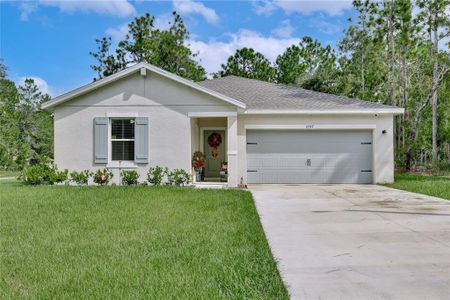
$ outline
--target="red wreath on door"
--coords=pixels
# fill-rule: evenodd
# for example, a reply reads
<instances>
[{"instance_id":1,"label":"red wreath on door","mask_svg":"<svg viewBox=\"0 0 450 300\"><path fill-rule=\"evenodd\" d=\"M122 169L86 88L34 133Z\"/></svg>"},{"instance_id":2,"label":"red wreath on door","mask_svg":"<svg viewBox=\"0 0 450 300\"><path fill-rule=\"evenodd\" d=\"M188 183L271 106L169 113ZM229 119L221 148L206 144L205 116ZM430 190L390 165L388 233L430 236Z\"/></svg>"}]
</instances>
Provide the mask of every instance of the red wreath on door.
<instances>
[{"instance_id":1,"label":"red wreath on door","mask_svg":"<svg viewBox=\"0 0 450 300\"><path fill-rule=\"evenodd\" d=\"M212 147L211 155L215 158L216 157L219 155L218 148L222 142L222 138L220 134L216 132L214 132L210 134L207 141L209 146Z\"/></svg>"}]
</instances>

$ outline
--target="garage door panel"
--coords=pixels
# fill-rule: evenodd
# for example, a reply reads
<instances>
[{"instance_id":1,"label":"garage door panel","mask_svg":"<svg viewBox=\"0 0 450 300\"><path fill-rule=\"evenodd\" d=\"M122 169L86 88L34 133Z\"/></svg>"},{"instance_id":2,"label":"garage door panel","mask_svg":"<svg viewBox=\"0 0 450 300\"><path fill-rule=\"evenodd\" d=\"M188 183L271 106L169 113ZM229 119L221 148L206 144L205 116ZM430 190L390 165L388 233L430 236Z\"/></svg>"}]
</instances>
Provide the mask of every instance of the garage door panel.
<instances>
[{"instance_id":1,"label":"garage door panel","mask_svg":"<svg viewBox=\"0 0 450 300\"><path fill-rule=\"evenodd\" d=\"M248 157L248 169L263 167L266 169L270 169L288 168L296 169L306 167L305 162L307 156L303 154L292 154L275 153L271 154L253 154Z\"/></svg>"},{"instance_id":2,"label":"garage door panel","mask_svg":"<svg viewBox=\"0 0 450 300\"><path fill-rule=\"evenodd\" d=\"M332 131L256 130L248 130L247 135L247 167L248 171L247 182L252 183L372 183L372 178L372 163L372 136L370 131L342 131L336 130Z\"/></svg>"},{"instance_id":3,"label":"garage door panel","mask_svg":"<svg viewBox=\"0 0 450 300\"><path fill-rule=\"evenodd\" d=\"M256 183L254 182L261 183L298 183L299 180L306 183L311 181L310 177L306 172L302 172L294 170L266 170L259 172L249 172L247 176L248 183Z\"/></svg>"},{"instance_id":4,"label":"garage door panel","mask_svg":"<svg viewBox=\"0 0 450 300\"><path fill-rule=\"evenodd\" d=\"M371 172L360 172L358 175L358 182L365 183L372 183L373 177L373 171Z\"/></svg>"},{"instance_id":5,"label":"garage door panel","mask_svg":"<svg viewBox=\"0 0 450 300\"><path fill-rule=\"evenodd\" d=\"M336 130L330 131L320 131L316 130L312 131L278 130L248 130L247 137L247 150L251 153L314 153L319 149L324 153L340 153L344 148L345 151L356 152L361 143L371 142L371 132L365 131L347 131L353 133L349 136L354 136L355 132L358 138L349 138L348 134L343 131Z\"/></svg>"}]
</instances>

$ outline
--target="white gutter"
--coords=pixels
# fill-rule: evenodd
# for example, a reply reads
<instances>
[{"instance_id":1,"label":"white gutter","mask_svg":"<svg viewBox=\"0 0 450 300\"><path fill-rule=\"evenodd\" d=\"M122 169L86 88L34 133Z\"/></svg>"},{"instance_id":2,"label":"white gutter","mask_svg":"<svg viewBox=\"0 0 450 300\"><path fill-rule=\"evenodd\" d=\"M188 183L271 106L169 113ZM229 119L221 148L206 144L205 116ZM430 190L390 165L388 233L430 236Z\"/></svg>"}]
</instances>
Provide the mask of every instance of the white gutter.
<instances>
[{"instance_id":1,"label":"white gutter","mask_svg":"<svg viewBox=\"0 0 450 300\"><path fill-rule=\"evenodd\" d=\"M377 125L373 124L246 124L244 129L259 130L294 130L305 129L312 130L317 129L321 130L325 129L330 130L355 129L375 129Z\"/></svg>"},{"instance_id":2,"label":"white gutter","mask_svg":"<svg viewBox=\"0 0 450 300\"><path fill-rule=\"evenodd\" d=\"M338 114L341 115L358 114L362 115L379 114L388 114L399 115L404 114L404 108L387 108L385 109L372 109L350 110L276 110L270 109L272 110L249 109L244 112L244 114L249 114L249 115L253 114L257 115L262 114L293 114L314 115L323 115L330 114L334 115Z\"/></svg>"}]
</instances>

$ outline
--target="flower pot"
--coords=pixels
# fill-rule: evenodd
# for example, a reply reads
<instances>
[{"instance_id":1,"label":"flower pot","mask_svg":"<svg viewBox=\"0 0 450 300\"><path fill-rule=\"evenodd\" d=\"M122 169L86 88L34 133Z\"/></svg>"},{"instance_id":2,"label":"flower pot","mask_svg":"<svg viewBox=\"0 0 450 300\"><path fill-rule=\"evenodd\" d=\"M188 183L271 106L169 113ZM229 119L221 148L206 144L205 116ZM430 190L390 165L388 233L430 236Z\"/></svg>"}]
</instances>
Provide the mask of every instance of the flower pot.
<instances>
[{"instance_id":1,"label":"flower pot","mask_svg":"<svg viewBox=\"0 0 450 300\"><path fill-rule=\"evenodd\" d=\"M202 181L202 168L197 169L195 170L196 182L198 182Z\"/></svg>"}]
</instances>

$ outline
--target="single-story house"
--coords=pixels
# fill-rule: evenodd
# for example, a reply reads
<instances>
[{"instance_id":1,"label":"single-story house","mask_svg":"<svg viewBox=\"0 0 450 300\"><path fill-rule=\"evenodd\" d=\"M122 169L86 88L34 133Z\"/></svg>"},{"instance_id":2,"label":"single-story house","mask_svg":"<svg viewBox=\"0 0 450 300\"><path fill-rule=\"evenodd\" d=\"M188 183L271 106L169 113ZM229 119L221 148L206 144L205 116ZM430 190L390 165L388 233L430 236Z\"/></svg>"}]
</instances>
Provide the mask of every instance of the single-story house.
<instances>
[{"instance_id":1,"label":"single-story house","mask_svg":"<svg viewBox=\"0 0 450 300\"><path fill-rule=\"evenodd\" d=\"M158 165L173 169L177 168L192 172L191 159L195 151L202 151L205 156L204 178L211 181L218 180L226 162L228 171L228 186L234 187L240 184L273 183L371 183L392 182L394 172L393 117L405 111L401 108L307 90L296 87L231 76L195 83L146 63L139 63L115 74L76 89L44 103L42 107L54 111L54 136L55 162L60 169L78 170L108 168L117 173L122 169L136 169L144 181L149 167Z\"/></svg>"}]
</instances>

